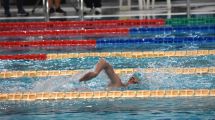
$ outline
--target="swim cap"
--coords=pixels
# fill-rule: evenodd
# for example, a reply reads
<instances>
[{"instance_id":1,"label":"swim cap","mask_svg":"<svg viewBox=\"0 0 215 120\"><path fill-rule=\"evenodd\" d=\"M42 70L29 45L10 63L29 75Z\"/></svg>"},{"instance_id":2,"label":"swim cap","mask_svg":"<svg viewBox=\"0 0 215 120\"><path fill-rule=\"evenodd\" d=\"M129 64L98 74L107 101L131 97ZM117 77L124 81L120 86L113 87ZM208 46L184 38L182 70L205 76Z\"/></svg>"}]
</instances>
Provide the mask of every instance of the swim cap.
<instances>
[{"instance_id":1,"label":"swim cap","mask_svg":"<svg viewBox=\"0 0 215 120\"><path fill-rule=\"evenodd\" d=\"M138 72L134 72L134 74L132 76L139 80L140 82L142 78L142 77L141 73Z\"/></svg>"}]
</instances>

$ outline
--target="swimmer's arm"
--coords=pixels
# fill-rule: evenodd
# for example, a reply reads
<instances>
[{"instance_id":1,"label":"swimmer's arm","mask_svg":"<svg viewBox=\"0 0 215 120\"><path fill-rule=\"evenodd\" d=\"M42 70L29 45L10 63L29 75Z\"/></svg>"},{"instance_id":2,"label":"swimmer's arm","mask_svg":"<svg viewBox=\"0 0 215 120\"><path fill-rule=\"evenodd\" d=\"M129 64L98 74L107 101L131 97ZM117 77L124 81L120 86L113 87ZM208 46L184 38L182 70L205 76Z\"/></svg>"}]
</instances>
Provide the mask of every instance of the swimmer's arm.
<instances>
[{"instance_id":1,"label":"swimmer's arm","mask_svg":"<svg viewBox=\"0 0 215 120\"><path fill-rule=\"evenodd\" d=\"M79 79L79 82L86 81L88 81L97 76L98 75L94 72L89 72L87 73L82 77Z\"/></svg>"},{"instance_id":2,"label":"swimmer's arm","mask_svg":"<svg viewBox=\"0 0 215 120\"><path fill-rule=\"evenodd\" d=\"M95 77L104 69L106 69L109 64L103 59L100 59L98 63L96 65L95 71L86 73L83 77L78 80L80 81L78 82L87 81Z\"/></svg>"}]
</instances>

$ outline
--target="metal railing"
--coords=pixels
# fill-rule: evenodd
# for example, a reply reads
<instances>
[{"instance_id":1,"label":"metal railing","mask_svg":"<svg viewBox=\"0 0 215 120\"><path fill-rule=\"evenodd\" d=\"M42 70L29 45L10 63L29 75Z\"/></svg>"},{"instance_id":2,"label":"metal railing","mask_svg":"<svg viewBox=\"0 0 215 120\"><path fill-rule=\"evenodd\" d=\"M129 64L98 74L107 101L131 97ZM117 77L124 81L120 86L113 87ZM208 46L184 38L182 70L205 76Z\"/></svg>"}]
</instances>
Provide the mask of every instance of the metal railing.
<instances>
[{"instance_id":1,"label":"metal railing","mask_svg":"<svg viewBox=\"0 0 215 120\"><path fill-rule=\"evenodd\" d=\"M43 0L44 15L44 19L45 21L49 21L49 5L48 0ZM82 0L78 0L78 4L79 14L79 18L82 22L84 19L84 1ZM191 4L190 0L187 0L186 5L187 9L187 13L185 14L187 14L187 18L190 18L191 11L190 8L191 7L190 4Z\"/></svg>"},{"instance_id":2,"label":"metal railing","mask_svg":"<svg viewBox=\"0 0 215 120\"><path fill-rule=\"evenodd\" d=\"M50 17L51 18L49 14L49 5L48 0L42 0L43 10L44 14L40 17L37 18L44 20L45 21L49 21ZM77 18L82 21L85 19L84 14L84 1L82 0L77 0L78 6L77 4L78 12L78 13L76 17L74 18ZM192 4L191 0L186 0L186 11L187 12L182 14L184 15L186 14L188 19L189 17L190 19L191 13L191 2ZM111 16L115 17L118 15L102 15L102 17L111 17ZM71 18L71 16L67 16L66 18ZM11 18L17 20L17 17L13 18ZM126 17L129 17L129 15L126 15ZM133 16L135 15L130 15L130 17ZM7 18L1 18L4 19L9 19ZM89 17L93 17L91 16L86 16ZM32 18L28 18L26 19L30 19ZM119 17L122 15L117 16ZM138 13L137 17L139 15ZM182 15L181 13L180 15ZM171 13L171 10L170 11Z\"/></svg>"},{"instance_id":3,"label":"metal railing","mask_svg":"<svg viewBox=\"0 0 215 120\"><path fill-rule=\"evenodd\" d=\"M190 5L190 0L187 0L187 18L190 18L190 8L191 10Z\"/></svg>"},{"instance_id":4,"label":"metal railing","mask_svg":"<svg viewBox=\"0 0 215 120\"><path fill-rule=\"evenodd\" d=\"M49 5L48 0L43 0L43 4L44 14L45 18L44 19L45 21L49 21Z\"/></svg>"}]
</instances>

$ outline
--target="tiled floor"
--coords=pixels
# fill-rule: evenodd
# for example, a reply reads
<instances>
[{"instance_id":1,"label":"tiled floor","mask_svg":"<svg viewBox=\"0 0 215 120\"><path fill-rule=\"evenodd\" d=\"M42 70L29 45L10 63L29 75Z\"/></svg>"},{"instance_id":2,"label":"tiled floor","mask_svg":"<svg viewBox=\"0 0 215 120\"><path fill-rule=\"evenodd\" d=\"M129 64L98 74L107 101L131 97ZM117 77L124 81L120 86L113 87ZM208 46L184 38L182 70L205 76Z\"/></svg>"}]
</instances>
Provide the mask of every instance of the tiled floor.
<instances>
[{"instance_id":1,"label":"tiled floor","mask_svg":"<svg viewBox=\"0 0 215 120\"><path fill-rule=\"evenodd\" d=\"M103 0L102 15L94 15L92 14L84 16L84 19L123 19L144 18L168 18L180 16L186 16L187 7L186 6L187 0L172 0L171 5L172 5L171 9L167 9L167 6L165 1L156 1L155 3L155 7L153 10L152 8L148 9L139 10L138 5L138 0L132 0L132 5L130 10L127 6L125 6L120 8L119 5L119 1L113 0ZM25 6L26 10L32 14L28 17L17 17L16 15L16 11L17 11L15 6L10 6L12 7L11 11L13 17L8 18L4 16L4 12L3 7L1 7L0 12L0 21L31 21L43 21L44 19L43 11L42 6L38 6L38 7L33 15L31 12L33 7L34 6ZM191 2L191 14L194 15L200 15L198 14L205 15L214 16L215 14L215 0L190 0ZM62 7L66 12L67 10L67 14L66 16L60 15L51 15L50 19L54 20L57 19L57 20L61 19L62 20L79 20L79 13L77 13L73 7L72 8L74 2L70 2L72 3L63 4Z\"/></svg>"}]
</instances>

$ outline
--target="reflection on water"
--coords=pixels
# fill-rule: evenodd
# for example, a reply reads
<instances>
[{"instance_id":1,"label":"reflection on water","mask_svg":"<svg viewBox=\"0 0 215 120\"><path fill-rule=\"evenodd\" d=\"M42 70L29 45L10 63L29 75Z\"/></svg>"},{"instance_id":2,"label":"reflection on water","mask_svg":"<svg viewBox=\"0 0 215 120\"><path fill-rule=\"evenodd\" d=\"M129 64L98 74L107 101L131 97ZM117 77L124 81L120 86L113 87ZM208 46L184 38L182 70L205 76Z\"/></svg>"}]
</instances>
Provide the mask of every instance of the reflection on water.
<instances>
[{"instance_id":1,"label":"reflection on water","mask_svg":"<svg viewBox=\"0 0 215 120\"><path fill-rule=\"evenodd\" d=\"M92 119L96 120L123 119L182 119L188 119L192 118L199 119L214 119L215 109L214 101L215 99L214 97L202 97L204 98L199 97L191 98L193 97L185 98L156 98L134 99L113 99L91 100L81 100L47 101L25 102L0 102L0 119L20 119L24 120L31 119L73 119L77 120L83 118L87 120Z\"/></svg>"}]
</instances>

